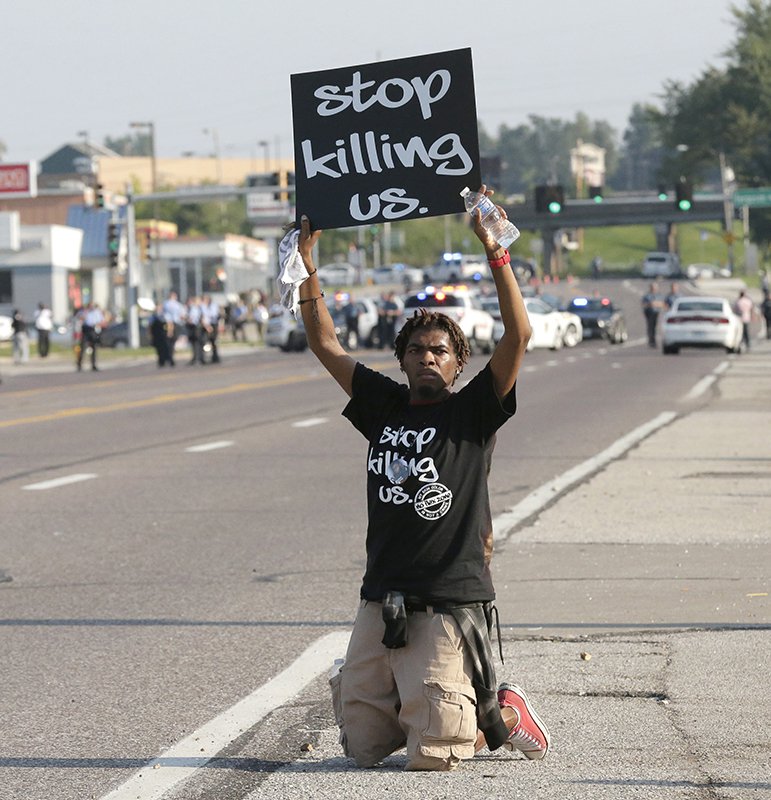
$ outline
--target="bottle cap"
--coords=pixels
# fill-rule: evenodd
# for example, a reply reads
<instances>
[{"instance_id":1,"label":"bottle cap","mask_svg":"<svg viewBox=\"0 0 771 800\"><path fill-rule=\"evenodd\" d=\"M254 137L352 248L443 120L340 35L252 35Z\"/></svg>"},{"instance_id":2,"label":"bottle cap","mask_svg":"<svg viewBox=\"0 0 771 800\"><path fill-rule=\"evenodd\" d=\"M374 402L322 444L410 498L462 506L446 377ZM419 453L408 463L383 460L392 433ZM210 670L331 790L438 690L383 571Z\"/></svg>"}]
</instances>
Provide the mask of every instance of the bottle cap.
<instances>
[{"instance_id":1,"label":"bottle cap","mask_svg":"<svg viewBox=\"0 0 771 800\"><path fill-rule=\"evenodd\" d=\"M460 193L460 196L465 197L470 191L469 187L465 187Z\"/></svg>"}]
</instances>

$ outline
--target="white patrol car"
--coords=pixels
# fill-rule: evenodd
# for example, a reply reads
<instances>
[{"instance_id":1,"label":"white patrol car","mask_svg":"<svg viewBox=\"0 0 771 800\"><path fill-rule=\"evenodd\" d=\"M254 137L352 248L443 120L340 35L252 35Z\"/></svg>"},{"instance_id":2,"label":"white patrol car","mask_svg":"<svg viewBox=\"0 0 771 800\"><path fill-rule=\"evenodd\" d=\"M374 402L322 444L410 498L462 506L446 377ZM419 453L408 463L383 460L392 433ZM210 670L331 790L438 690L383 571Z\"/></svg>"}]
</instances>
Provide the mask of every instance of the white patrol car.
<instances>
[{"instance_id":1,"label":"white patrol car","mask_svg":"<svg viewBox=\"0 0 771 800\"><path fill-rule=\"evenodd\" d=\"M485 353L491 353L495 344L493 334L494 320L491 314L484 310L478 297L465 285L428 286L423 290L406 296L404 300L404 311L397 322L397 332L405 322L420 307L443 313L453 319L458 323L469 342L472 352L480 350Z\"/></svg>"}]
</instances>

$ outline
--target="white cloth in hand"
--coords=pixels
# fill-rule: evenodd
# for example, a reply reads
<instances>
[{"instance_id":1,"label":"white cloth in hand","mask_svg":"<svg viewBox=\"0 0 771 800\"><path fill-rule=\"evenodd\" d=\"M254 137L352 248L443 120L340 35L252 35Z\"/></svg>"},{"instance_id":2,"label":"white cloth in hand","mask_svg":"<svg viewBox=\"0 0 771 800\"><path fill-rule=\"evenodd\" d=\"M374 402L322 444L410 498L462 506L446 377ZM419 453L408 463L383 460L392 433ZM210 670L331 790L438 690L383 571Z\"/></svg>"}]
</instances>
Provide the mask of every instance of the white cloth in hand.
<instances>
[{"instance_id":1,"label":"white cloth in hand","mask_svg":"<svg viewBox=\"0 0 771 800\"><path fill-rule=\"evenodd\" d=\"M296 318L299 305L299 287L309 276L298 249L299 231L294 228L286 234L279 244L279 260L281 268L277 279L281 305L290 310Z\"/></svg>"}]
</instances>

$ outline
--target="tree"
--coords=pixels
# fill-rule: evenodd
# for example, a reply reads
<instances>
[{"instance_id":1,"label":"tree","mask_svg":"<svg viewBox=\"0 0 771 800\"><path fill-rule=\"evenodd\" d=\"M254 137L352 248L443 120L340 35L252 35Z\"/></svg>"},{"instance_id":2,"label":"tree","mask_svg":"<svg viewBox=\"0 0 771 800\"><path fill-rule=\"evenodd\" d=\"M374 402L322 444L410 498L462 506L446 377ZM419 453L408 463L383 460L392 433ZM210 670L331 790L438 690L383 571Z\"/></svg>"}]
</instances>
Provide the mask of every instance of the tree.
<instances>
[{"instance_id":1,"label":"tree","mask_svg":"<svg viewBox=\"0 0 771 800\"><path fill-rule=\"evenodd\" d=\"M480 135L480 141L487 152L495 151L501 158L503 164L500 188L503 194L529 193L535 185L552 182L572 186L575 180L570 170L570 150L575 147L578 139L598 145L606 149L606 170L611 173L617 162L616 133L606 121L592 121L584 113L578 113L574 121L568 121L531 115L527 124L511 128L503 125L499 128L497 142L484 133Z\"/></svg>"},{"instance_id":2,"label":"tree","mask_svg":"<svg viewBox=\"0 0 771 800\"><path fill-rule=\"evenodd\" d=\"M623 137L623 142L617 170L609 182L616 189L630 191L656 188L660 178L659 172L664 153L659 127L656 123L658 116L657 109L649 105L634 104Z\"/></svg>"},{"instance_id":3,"label":"tree","mask_svg":"<svg viewBox=\"0 0 771 800\"><path fill-rule=\"evenodd\" d=\"M175 199L154 201L146 200L136 202L136 219L151 219L157 213L159 219L175 223L181 236L218 236L233 232L251 236L251 224L247 218L243 200L215 201L200 203L181 203ZM160 187L160 191L169 191L171 187Z\"/></svg>"},{"instance_id":4,"label":"tree","mask_svg":"<svg viewBox=\"0 0 771 800\"><path fill-rule=\"evenodd\" d=\"M663 141L670 154L664 166L668 176L685 175L695 181L715 180L719 153L723 154L733 169L738 183L747 186L768 185L771 181L771 1L749 0L745 8L732 7L737 34L735 42L725 54L728 62L725 69L710 67L690 86L674 83L666 84L663 110L658 119ZM771 242L771 213L752 211L751 219L755 241Z\"/></svg>"},{"instance_id":5,"label":"tree","mask_svg":"<svg viewBox=\"0 0 771 800\"><path fill-rule=\"evenodd\" d=\"M127 157L135 156L150 157L152 154L152 142L149 133L138 132L133 134L128 134L121 137L114 138L109 136L104 138L104 146L122 156Z\"/></svg>"}]
</instances>

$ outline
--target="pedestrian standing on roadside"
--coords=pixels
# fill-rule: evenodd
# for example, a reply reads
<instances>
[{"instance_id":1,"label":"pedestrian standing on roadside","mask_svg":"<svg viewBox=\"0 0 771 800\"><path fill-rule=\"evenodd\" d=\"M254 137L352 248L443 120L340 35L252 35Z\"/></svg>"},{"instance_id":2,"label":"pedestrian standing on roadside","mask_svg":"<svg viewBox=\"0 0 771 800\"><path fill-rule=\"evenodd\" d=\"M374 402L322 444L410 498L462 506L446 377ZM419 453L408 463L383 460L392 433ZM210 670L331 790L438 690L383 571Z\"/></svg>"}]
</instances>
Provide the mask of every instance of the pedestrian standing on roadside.
<instances>
[{"instance_id":1,"label":"pedestrian standing on roadside","mask_svg":"<svg viewBox=\"0 0 771 800\"><path fill-rule=\"evenodd\" d=\"M399 314L399 307L396 301L396 293L392 291L383 294L381 303L379 309L379 334L380 340L379 345L380 349L391 348L394 344L396 320Z\"/></svg>"},{"instance_id":2,"label":"pedestrian standing on roadside","mask_svg":"<svg viewBox=\"0 0 771 800\"><path fill-rule=\"evenodd\" d=\"M168 322L164 313L162 304L158 304L154 312L150 318L148 326L152 345L156 351L159 368L164 367L168 362L170 366L174 366L174 362L170 355L168 331Z\"/></svg>"},{"instance_id":3,"label":"pedestrian standing on roadside","mask_svg":"<svg viewBox=\"0 0 771 800\"><path fill-rule=\"evenodd\" d=\"M269 312L263 294L259 293L257 301L253 309L253 318L255 323L258 342L263 342L265 326L269 318Z\"/></svg>"},{"instance_id":4,"label":"pedestrian standing on roadside","mask_svg":"<svg viewBox=\"0 0 771 800\"><path fill-rule=\"evenodd\" d=\"M675 301L680 297L680 291L678 282L672 282L671 285L669 294L666 297L664 302L666 310L670 310L673 306Z\"/></svg>"},{"instance_id":5,"label":"pedestrian standing on roadside","mask_svg":"<svg viewBox=\"0 0 771 800\"><path fill-rule=\"evenodd\" d=\"M737 299L734 305L734 311L740 317L743 327L743 341L747 350L749 350L751 345L750 328L751 322L755 320L756 314L754 303L744 290L741 290Z\"/></svg>"},{"instance_id":6,"label":"pedestrian standing on roadside","mask_svg":"<svg viewBox=\"0 0 771 800\"><path fill-rule=\"evenodd\" d=\"M104 315L99 306L90 301L81 312L81 330L80 347L78 351L76 366L78 371L82 371L82 361L86 349L91 348L91 361L92 371L98 371L97 362L97 349L101 341L101 332L104 321Z\"/></svg>"},{"instance_id":7,"label":"pedestrian standing on roadside","mask_svg":"<svg viewBox=\"0 0 771 800\"><path fill-rule=\"evenodd\" d=\"M766 329L766 338L771 340L771 293L767 289L764 293L763 300L761 304L761 312L765 321Z\"/></svg>"},{"instance_id":8,"label":"pedestrian standing on roadside","mask_svg":"<svg viewBox=\"0 0 771 800\"><path fill-rule=\"evenodd\" d=\"M37 333L38 351L39 357L43 358L47 357L50 347L50 336L53 326L51 310L41 301L35 313L35 318L34 322Z\"/></svg>"},{"instance_id":9,"label":"pedestrian standing on roadside","mask_svg":"<svg viewBox=\"0 0 771 800\"><path fill-rule=\"evenodd\" d=\"M185 314L185 306L179 301L177 292L174 290L170 290L168 297L163 305L163 313L167 323L167 331L168 345L171 366L175 365L174 357L177 340L182 333L184 328Z\"/></svg>"},{"instance_id":10,"label":"pedestrian standing on roadside","mask_svg":"<svg viewBox=\"0 0 771 800\"><path fill-rule=\"evenodd\" d=\"M490 640L495 592L491 578L492 526L487 481L497 430L516 410L515 383L531 332L526 310L506 251L483 228L478 210L474 230L486 251L499 300L505 331L488 364L459 391L452 390L470 355L468 341L456 322L443 314L419 308L395 338L395 355L409 385L401 384L355 361L340 344L316 274L312 253L321 231L311 231L309 219L303 216L298 249L309 278L299 286L299 301L310 349L350 399L343 413L368 441L367 472L368 519L366 568L359 607L345 660L329 679L344 752L361 767L370 767L406 745L409 770L452 770L482 747L518 750L531 760L545 757L550 737L521 689L511 684L497 685Z\"/></svg>"},{"instance_id":11,"label":"pedestrian standing on roadside","mask_svg":"<svg viewBox=\"0 0 771 800\"><path fill-rule=\"evenodd\" d=\"M243 298L239 297L237 301L233 304L230 315L230 320L232 336L234 342L242 341L246 343L246 337L245 324L247 320L248 310Z\"/></svg>"},{"instance_id":12,"label":"pedestrian standing on roadside","mask_svg":"<svg viewBox=\"0 0 771 800\"><path fill-rule=\"evenodd\" d=\"M656 339L658 319L660 313L664 306L664 303L658 291L658 285L654 282L649 285L649 290L642 298L642 309L646 322L646 328L648 343L649 347L655 348L657 345Z\"/></svg>"},{"instance_id":13,"label":"pedestrian standing on roadside","mask_svg":"<svg viewBox=\"0 0 771 800\"><path fill-rule=\"evenodd\" d=\"M218 352L217 345L220 317L220 309L218 304L214 301L210 295L206 295L203 300L202 307L202 322L206 337L211 347L211 363L219 363L220 359Z\"/></svg>"},{"instance_id":14,"label":"pedestrian standing on roadside","mask_svg":"<svg viewBox=\"0 0 771 800\"><path fill-rule=\"evenodd\" d=\"M187 365L193 366L197 363L204 364L203 351L203 338L204 334L203 321L203 316L201 302L197 296L193 296L188 299L185 316L186 322L186 330L188 339L191 349L191 358Z\"/></svg>"},{"instance_id":15,"label":"pedestrian standing on roadside","mask_svg":"<svg viewBox=\"0 0 771 800\"><path fill-rule=\"evenodd\" d=\"M27 323L22 313L19 309L14 309L12 313L12 342L13 360L15 364L29 363L29 339L27 329Z\"/></svg>"}]
</instances>

